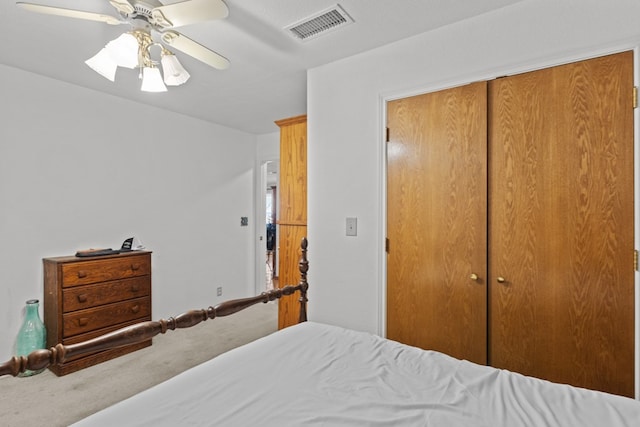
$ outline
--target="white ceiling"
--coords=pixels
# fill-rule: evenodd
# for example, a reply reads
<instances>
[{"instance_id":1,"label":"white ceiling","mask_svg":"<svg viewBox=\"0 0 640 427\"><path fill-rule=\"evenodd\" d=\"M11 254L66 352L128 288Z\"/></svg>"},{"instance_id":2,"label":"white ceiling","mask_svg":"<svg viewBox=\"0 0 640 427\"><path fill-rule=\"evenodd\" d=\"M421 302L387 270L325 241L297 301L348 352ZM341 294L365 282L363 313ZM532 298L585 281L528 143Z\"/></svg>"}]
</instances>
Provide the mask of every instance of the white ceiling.
<instances>
[{"instance_id":1,"label":"white ceiling","mask_svg":"<svg viewBox=\"0 0 640 427\"><path fill-rule=\"evenodd\" d=\"M83 63L110 41L129 28L123 25L113 26L95 22L35 13L18 8L13 0L3 0L0 4L0 63L116 96L169 110L252 133L259 134L277 131L274 120L306 113L306 71L311 68L515 3L522 0L224 0L230 10L227 19L185 26L178 29L183 34L228 58L232 65L224 71L214 69L180 52L175 53L192 77L187 83L163 93L140 93L136 70L119 69L114 83L106 80ZM356 22L303 43L292 37L283 28L336 5L341 6ZM30 0L38 4L117 15L107 0ZM175 3L175 0L163 0L164 4Z\"/></svg>"}]
</instances>

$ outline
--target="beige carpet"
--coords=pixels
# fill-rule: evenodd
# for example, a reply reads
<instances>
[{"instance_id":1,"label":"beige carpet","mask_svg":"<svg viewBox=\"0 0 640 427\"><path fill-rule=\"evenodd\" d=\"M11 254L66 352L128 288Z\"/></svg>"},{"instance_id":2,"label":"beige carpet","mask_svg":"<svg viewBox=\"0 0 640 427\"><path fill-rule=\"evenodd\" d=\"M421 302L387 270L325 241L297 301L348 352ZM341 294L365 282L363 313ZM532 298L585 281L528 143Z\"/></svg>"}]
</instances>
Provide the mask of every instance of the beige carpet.
<instances>
[{"instance_id":1,"label":"beige carpet","mask_svg":"<svg viewBox=\"0 0 640 427\"><path fill-rule=\"evenodd\" d=\"M277 328L277 304L273 302L265 304L260 303L236 314L207 321L188 329L172 331L154 338L152 346L80 371L60 377L47 370L35 376L22 378L0 377L0 426L66 426L112 404L150 387L183 371L233 348L274 332Z\"/></svg>"}]
</instances>

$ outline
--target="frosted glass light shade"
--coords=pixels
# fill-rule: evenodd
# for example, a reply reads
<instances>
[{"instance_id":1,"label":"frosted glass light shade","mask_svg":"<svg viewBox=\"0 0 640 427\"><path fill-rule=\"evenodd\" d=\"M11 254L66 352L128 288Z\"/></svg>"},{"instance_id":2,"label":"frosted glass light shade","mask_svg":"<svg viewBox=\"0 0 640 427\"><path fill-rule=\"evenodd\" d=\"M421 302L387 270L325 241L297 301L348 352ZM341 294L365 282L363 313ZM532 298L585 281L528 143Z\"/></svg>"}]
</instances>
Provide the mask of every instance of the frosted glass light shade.
<instances>
[{"instance_id":1,"label":"frosted glass light shade","mask_svg":"<svg viewBox=\"0 0 640 427\"><path fill-rule=\"evenodd\" d=\"M163 68L164 80L164 84L171 86L177 86L183 84L190 78L190 74L184 68L178 60L176 56L172 54L165 54L162 56L161 63Z\"/></svg>"},{"instance_id":2,"label":"frosted glass light shade","mask_svg":"<svg viewBox=\"0 0 640 427\"><path fill-rule=\"evenodd\" d=\"M114 61L119 66L132 69L138 66L138 52L139 46L136 37L129 33L123 33L117 38L107 43L106 48Z\"/></svg>"},{"instance_id":3,"label":"frosted glass light shade","mask_svg":"<svg viewBox=\"0 0 640 427\"><path fill-rule=\"evenodd\" d=\"M95 71L112 82L115 81L115 75L117 68L117 64L112 58L108 51L104 48L91 58L85 61L86 64Z\"/></svg>"},{"instance_id":4,"label":"frosted glass light shade","mask_svg":"<svg viewBox=\"0 0 640 427\"><path fill-rule=\"evenodd\" d=\"M150 92L163 92L168 91L164 83L159 69L155 67L145 67L143 69L141 91Z\"/></svg>"}]
</instances>

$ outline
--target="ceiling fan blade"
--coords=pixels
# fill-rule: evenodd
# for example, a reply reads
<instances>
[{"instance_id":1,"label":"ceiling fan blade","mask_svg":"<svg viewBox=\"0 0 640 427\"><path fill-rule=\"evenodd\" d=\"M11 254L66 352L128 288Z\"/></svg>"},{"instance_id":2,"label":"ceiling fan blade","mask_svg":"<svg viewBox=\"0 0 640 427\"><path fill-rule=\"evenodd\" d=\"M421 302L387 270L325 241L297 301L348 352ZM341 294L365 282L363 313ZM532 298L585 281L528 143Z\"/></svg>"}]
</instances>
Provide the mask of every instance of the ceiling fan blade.
<instances>
[{"instance_id":1,"label":"ceiling fan blade","mask_svg":"<svg viewBox=\"0 0 640 427\"><path fill-rule=\"evenodd\" d=\"M229 13L227 5L221 0L189 0L181 2L157 7L152 10L152 17L157 25L165 28L182 26L202 22L226 18Z\"/></svg>"},{"instance_id":2,"label":"ceiling fan blade","mask_svg":"<svg viewBox=\"0 0 640 427\"><path fill-rule=\"evenodd\" d=\"M228 68L230 64L228 60L222 56L181 34L174 31L167 31L162 34L161 38L165 43L178 50L189 55L214 68L222 70Z\"/></svg>"},{"instance_id":3,"label":"ceiling fan blade","mask_svg":"<svg viewBox=\"0 0 640 427\"><path fill-rule=\"evenodd\" d=\"M134 13L135 9L133 5L127 0L109 0L109 3L117 10L121 13L125 15L129 15Z\"/></svg>"},{"instance_id":4,"label":"ceiling fan blade","mask_svg":"<svg viewBox=\"0 0 640 427\"><path fill-rule=\"evenodd\" d=\"M82 11L48 6L30 3L16 2L16 5L26 10L46 14L95 21L106 23L112 25L126 24L128 23L109 15L95 13Z\"/></svg>"}]
</instances>

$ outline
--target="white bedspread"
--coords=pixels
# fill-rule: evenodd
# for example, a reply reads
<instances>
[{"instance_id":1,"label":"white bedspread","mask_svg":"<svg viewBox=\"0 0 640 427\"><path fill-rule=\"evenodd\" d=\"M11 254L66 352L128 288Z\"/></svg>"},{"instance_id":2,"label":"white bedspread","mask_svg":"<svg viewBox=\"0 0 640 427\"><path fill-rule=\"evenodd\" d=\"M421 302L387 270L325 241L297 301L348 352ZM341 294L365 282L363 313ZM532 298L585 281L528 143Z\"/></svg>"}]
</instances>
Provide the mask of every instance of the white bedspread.
<instances>
[{"instance_id":1,"label":"white bedspread","mask_svg":"<svg viewBox=\"0 0 640 427\"><path fill-rule=\"evenodd\" d=\"M307 322L281 331L224 354L133 397L89 417L73 426L128 426L435 426L449 427L458 426L515 427L519 426L606 427L621 426L640 427L640 402L627 398L561 385L455 359L437 352L425 351L367 334L311 322Z\"/></svg>"}]
</instances>

